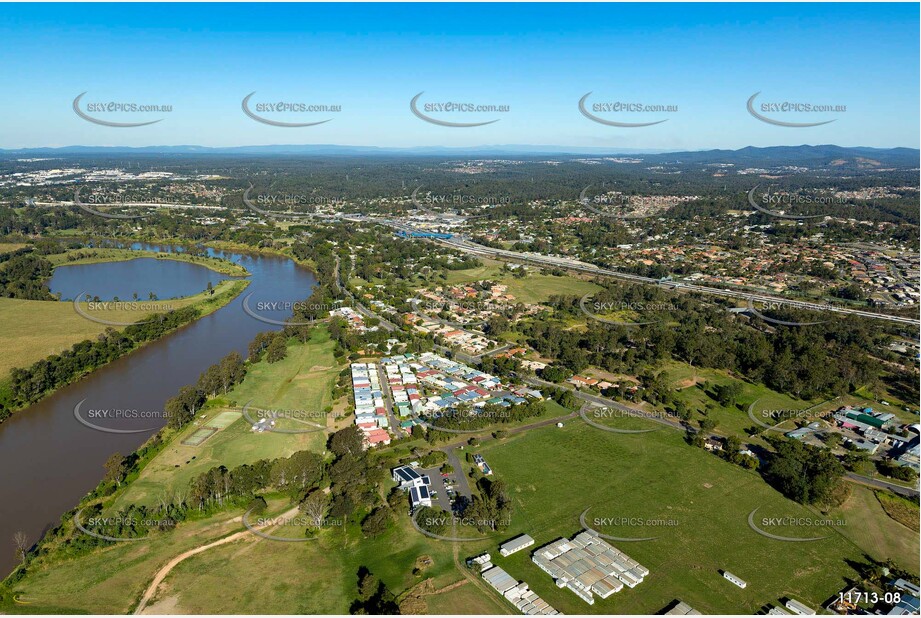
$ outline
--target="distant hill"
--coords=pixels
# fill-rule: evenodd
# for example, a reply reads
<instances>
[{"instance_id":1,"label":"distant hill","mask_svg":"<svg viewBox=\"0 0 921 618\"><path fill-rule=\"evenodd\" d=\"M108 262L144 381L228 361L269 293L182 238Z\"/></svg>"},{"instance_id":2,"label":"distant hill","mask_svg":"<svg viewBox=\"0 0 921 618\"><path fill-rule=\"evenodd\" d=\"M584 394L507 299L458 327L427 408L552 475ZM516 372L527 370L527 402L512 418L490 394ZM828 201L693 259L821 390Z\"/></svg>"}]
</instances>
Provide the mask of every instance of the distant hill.
<instances>
[{"instance_id":1,"label":"distant hill","mask_svg":"<svg viewBox=\"0 0 921 618\"><path fill-rule=\"evenodd\" d=\"M667 153L643 156L644 160L677 161L684 163L730 163L748 166L793 164L829 167L849 165L869 168L889 166L908 167L918 167L921 153L918 149L902 148L883 149L864 147L844 147L833 145L801 146L747 147L737 150L716 150Z\"/></svg>"},{"instance_id":2,"label":"distant hill","mask_svg":"<svg viewBox=\"0 0 921 618\"><path fill-rule=\"evenodd\" d=\"M333 145L274 145L227 147L207 147L191 145L134 147L72 146L54 148L0 149L0 155L8 157L39 157L131 154L192 155L307 156L444 156L493 157L498 156L521 157L546 156L558 157L575 156L636 156L648 162L715 163L728 163L747 166L806 165L813 167L855 166L867 168L895 166L900 167L918 167L921 154L918 149L894 148L845 147L833 145L810 145L763 147L747 147L736 150L710 150L671 152L637 149L524 145L499 145L459 148L435 147L394 148Z\"/></svg>"}]
</instances>

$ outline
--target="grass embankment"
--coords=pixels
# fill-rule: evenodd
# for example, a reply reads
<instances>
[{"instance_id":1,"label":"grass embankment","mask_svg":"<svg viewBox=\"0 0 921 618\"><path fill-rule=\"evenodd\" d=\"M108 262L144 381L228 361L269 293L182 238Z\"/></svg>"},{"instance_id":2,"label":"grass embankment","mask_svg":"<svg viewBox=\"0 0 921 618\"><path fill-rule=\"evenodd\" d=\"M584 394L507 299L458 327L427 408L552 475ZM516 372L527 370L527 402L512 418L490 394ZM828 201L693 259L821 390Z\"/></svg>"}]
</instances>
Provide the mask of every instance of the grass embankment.
<instances>
[{"instance_id":1,"label":"grass embankment","mask_svg":"<svg viewBox=\"0 0 921 618\"><path fill-rule=\"evenodd\" d=\"M914 532L921 530L921 522L919 522L919 504L897 495L888 492L876 491L875 494L880 504L889 517L900 523ZM919 540L915 538L916 543Z\"/></svg>"},{"instance_id":2,"label":"grass embankment","mask_svg":"<svg viewBox=\"0 0 921 618\"><path fill-rule=\"evenodd\" d=\"M6 380L12 367L25 367L52 354L58 354L68 349L74 344L94 337L112 326L89 320L76 311L72 302L40 301L0 298L0 346L5 352L0 358L0 383ZM231 301L247 287L249 281L225 280L215 286L213 295L204 292L188 297L159 301L143 301L144 314L126 304L103 307L97 305L92 311L88 310L89 303L79 303L80 308L86 313L103 320L120 323L142 322L148 314L165 312L193 305L202 310L202 316L210 314Z\"/></svg>"},{"instance_id":3,"label":"grass embankment","mask_svg":"<svg viewBox=\"0 0 921 618\"><path fill-rule=\"evenodd\" d=\"M30 245L24 243L0 243L0 255L2 255L13 252L26 247Z\"/></svg>"},{"instance_id":4,"label":"grass embankment","mask_svg":"<svg viewBox=\"0 0 921 618\"><path fill-rule=\"evenodd\" d=\"M243 277L251 274L243 266L226 260L204 256L200 256L183 253L170 253L142 250L136 250L117 248L85 248L64 253L46 256L42 256L56 266L74 265L124 261L142 258L151 258L183 262L199 265L219 273L237 277ZM72 259L76 256L80 258Z\"/></svg>"}]
</instances>

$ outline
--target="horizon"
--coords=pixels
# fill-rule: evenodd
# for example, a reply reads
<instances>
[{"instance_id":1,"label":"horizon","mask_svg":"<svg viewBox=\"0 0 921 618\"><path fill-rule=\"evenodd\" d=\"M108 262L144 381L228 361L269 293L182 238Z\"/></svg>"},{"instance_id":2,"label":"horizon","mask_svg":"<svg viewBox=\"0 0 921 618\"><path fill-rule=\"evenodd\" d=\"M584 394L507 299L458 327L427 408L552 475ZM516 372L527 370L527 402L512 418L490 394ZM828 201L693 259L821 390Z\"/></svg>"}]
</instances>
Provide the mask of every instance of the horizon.
<instances>
[{"instance_id":1,"label":"horizon","mask_svg":"<svg viewBox=\"0 0 921 618\"><path fill-rule=\"evenodd\" d=\"M919 17L915 6L895 4L675 5L666 12L649 5L550 4L465 6L400 4L266 5L262 12L231 4L178 4L167 14L152 4L56 6L53 22L43 6L5 4L0 12L0 30L6 42L0 55L20 91L0 102L4 128L0 149L30 149L81 144L120 147L199 145L212 148L315 144L383 148L484 148L484 144L674 152L773 146L794 143L845 143L877 148L919 148ZM489 111L443 111L445 103L489 107ZM154 106L155 111L112 111L110 106ZM800 105L820 106L822 111L789 111ZM68 54L59 53L56 42L67 39ZM294 111L274 111L275 103L288 104ZM874 46L852 45L859 40L874 40ZM146 126L115 127L112 122Z\"/></svg>"},{"instance_id":2,"label":"horizon","mask_svg":"<svg viewBox=\"0 0 921 618\"><path fill-rule=\"evenodd\" d=\"M650 155L660 155L719 152L736 153L747 150L835 148L845 150L876 150L883 152L898 150L921 151L918 147L896 146L891 147L855 146L845 146L837 144L782 144L761 147L749 145L738 148L706 148L679 150L660 149L584 147L556 145L503 144L456 147L442 145L397 147L362 145L326 144L263 144L218 146L214 147L195 144L126 146L107 146L75 144L57 147L0 148L0 153L25 153L43 151L64 154L91 154L95 151L112 152L160 153L195 154L191 149L201 149L202 153L231 154L235 151L246 155L260 154L254 150L264 150L266 154L285 154L296 149L314 149L316 152L304 152L300 154L325 154L324 151L343 150L342 154L399 154L437 156L441 151L446 155L461 155L466 153L479 155L500 154L577 156Z\"/></svg>"}]
</instances>

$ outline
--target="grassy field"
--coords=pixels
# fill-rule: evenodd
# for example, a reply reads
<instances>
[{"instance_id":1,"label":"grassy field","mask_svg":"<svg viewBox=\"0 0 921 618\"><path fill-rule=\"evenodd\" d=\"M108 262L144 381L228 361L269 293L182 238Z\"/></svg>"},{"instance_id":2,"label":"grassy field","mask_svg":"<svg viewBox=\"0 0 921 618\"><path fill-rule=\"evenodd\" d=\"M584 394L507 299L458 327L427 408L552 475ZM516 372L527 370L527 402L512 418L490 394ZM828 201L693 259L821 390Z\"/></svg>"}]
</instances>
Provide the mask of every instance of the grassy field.
<instances>
[{"instance_id":1,"label":"grassy field","mask_svg":"<svg viewBox=\"0 0 921 618\"><path fill-rule=\"evenodd\" d=\"M500 263L485 260L483 266L476 268L452 271L446 271L447 279L445 283L449 285L455 285L487 279L508 286L508 293L514 296L517 301L530 304L545 302L553 295L571 295L582 296L602 288L590 282L570 276L561 277L532 273L523 278L517 278L508 273L502 272Z\"/></svg>"},{"instance_id":2,"label":"grassy field","mask_svg":"<svg viewBox=\"0 0 921 618\"><path fill-rule=\"evenodd\" d=\"M484 445L482 452L498 478L505 480L517 508L507 537L523 532L532 535L539 546L562 536L571 536L580 531L579 514L591 507L588 518L638 517L644 525L594 526L601 532L627 538L658 537L653 541L612 543L652 571L644 583L589 606L569 591L557 589L550 578L531 562L529 551L494 560L515 577L525 581L556 609L566 613L655 613L678 597L704 613L754 613L764 605L789 595L815 606L840 589L853 573L844 560L859 560L863 552L838 531L831 530L826 540L803 543L785 543L762 537L748 527L747 515L757 507L759 517L808 517L814 519L823 517L785 498L765 484L760 477L686 444L679 433L666 430L634 435L608 433L573 421L562 428L541 428L499 443ZM744 591L721 578L720 569L730 570L750 583ZM625 429L652 425L642 419L620 419L615 421ZM801 529L775 528L771 532L787 536L809 536Z\"/></svg>"},{"instance_id":3,"label":"grassy field","mask_svg":"<svg viewBox=\"0 0 921 618\"><path fill-rule=\"evenodd\" d=\"M900 565L916 575L921 574L918 557L921 550L917 529L913 530L889 517L882 506L873 489L859 485L853 484L851 495L845 503L831 512L830 516L847 521L847 525L840 529L857 545L869 554L880 559L890 558ZM906 504L907 500L894 497L890 499ZM917 519L918 508L915 502L914 514Z\"/></svg>"},{"instance_id":4,"label":"grassy field","mask_svg":"<svg viewBox=\"0 0 921 618\"><path fill-rule=\"evenodd\" d=\"M25 367L52 354L57 354L69 348L74 344L102 333L110 326L86 319L76 312L72 302L40 301L0 298L0 346L5 352L0 358L0 382L6 379L12 367ZM204 314L211 313L231 300L245 288L248 282L227 280L216 285L214 297L203 292L190 297L160 301L144 301L145 307L151 309L150 313L176 309L195 304L201 308ZM80 307L86 312L104 320L126 323L140 321L145 318L138 311L127 307L87 310L87 303L80 303Z\"/></svg>"},{"instance_id":5,"label":"grassy field","mask_svg":"<svg viewBox=\"0 0 921 618\"><path fill-rule=\"evenodd\" d=\"M770 417L761 413L768 411L783 411L778 420L821 402L798 400L784 394L778 393L761 384L755 384L733 377L723 370L695 368L687 364L672 361L663 367L677 392L677 397L685 402L689 408L703 410L709 404L714 406L707 416L719 422L715 432L727 435L736 435L747 440L747 435L744 430L756 424L747 415L748 407L754 403L752 410L754 417L769 425L775 424ZM712 385L724 385L734 382L741 385L742 390L736 406L722 406L706 394L698 385L705 381ZM791 420L782 427L795 428Z\"/></svg>"},{"instance_id":6,"label":"grassy field","mask_svg":"<svg viewBox=\"0 0 921 618\"><path fill-rule=\"evenodd\" d=\"M86 264L123 261L142 258L152 258L184 262L202 266L219 273L234 276L247 276L251 274L242 266L229 261L216 258L191 255L180 253L163 253L152 251L115 248L86 248L72 252L43 256L55 266ZM68 259L75 253L86 256L75 260Z\"/></svg>"},{"instance_id":7,"label":"grassy field","mask_svg":"<svg viewBox=\"0 0 921 618\"><path fill-rule=\"evenodd\" d=\"M152 578L156 570L177 554L244 529L239 521L242 510L230 510L215 517L181 524L172 531L165 533L153 533L146 541L116 543L110 546L71 560L57 560L52 567L34 563L27 578L14 587L19 598L27 602L27 606L14 605L0 608L0 612L17 613L29 612L120 614L128 613Z\"/></svg>"},{"instance_id":8,"label":"grassy field","mask_svg":"<svg viewBox=\"0 0 921 618\"><path fill-rule=\"evenodd\" d=\"M0 255L13 252L28 246L27 244L23 243L0 243Z\"/></svg>"},{"instance_id":9,"label":"grassy field","mask_svg":"<svg viewBox=\"0 0 921 618\"><path fill-rule=\"evenodd\" d=\"M332 353L335 345L324 328L316 328L308 344L289 344L287 359L274 363L258 363L248 368L247 377L226 396L210 402L195 423L186 428L143 469L140 475L113 503L115 510L130 504L154 504L158 496L187 487L191 479L217 465L223 465L229 468L263 459L283 457L300 450L323 451L326 433L322 432L300 433L252 432L249 423L242 417L210 437L199 446L182 445L181 441L201 427L210 426L215 418L229 408L238 409L251 399L256 407L284 410L321 411L331 403L331 390L339 371Z\"/></svg>"},{"instance_id":10,"label":"grassy field","mask_svg":"<svg viewBox=\"0 0 921 618\"><path fill-rule=\"evenodd\" d=\"M420 535L412 529L405 514L400 512L396 524L379 537L368 539L354 526L324 532L317 541L279 542L251 536L206 551L184 560L169 574L149 606L146 613L239 614L316 613L347 614L352 601L357 595L357 574L360 567L367 567L397 594L430 577L435 590L456 583L462 576L455 566L452 545ZM39 610L125 614L131 610L159 567L182 552L244 529L239 521L240 509L202 520L180 524L172 533L153 533L147 542L121 543L72 560L57 562L52 569L39 566L14 588L19 597L30 604L28 608L16 606L0 607L0 611L12 613ZM452 601L469 602L471 608L490 613L503 613L500 600L472 590L473 583L432 598L438 607L448 607ZM460 558L489 548L499 540L465 544ZM288 507L280 501L269 501L272 512L281 512ZM430 561L417 576L412 571L423 557ZM293 532L281 533L277 528L266 531L281 536L293 536Z\"/></svg>"},{"instance_id":11,"label":"grassy field","mask_svg":"<svg viewBox=\"0 0 921 618\"><path fill-rule=\"evenodd\" d=\"M824 516L784 499L754 474L684 444L679 434L665 430L639 435L609 434L573 420L564 426L538 429L479 447L497 476L505 481L516 506L511 528L489 539L455 546L415 533L403 512L398 512L396 524L378 538L368 539L354 525L328 532L315 541L285 543L248 537L186 559L170 573L149 607L148 613L346 613L356 595L357 569L367 567L397 594L430 577L435 590L456 584L463 576L454 563L485 550L493 552L495 562L527 584L558 610L568 613L655 613L678 597L702 612L751 613L788 595L815 606L844 585L844 577L854 575L844 560L860 560L863 550L880 559L902 544L905 555L917 550L898 533L882 544L892 525L870 491L855 493L839 512ZM33 608L125 614L159 567L176 554L241 529L227 513L209 519L181 524L173 533L153 535L148 543L122 543L46 569L39 568L14 588ZM655 536L655 541L613 543L652 571L644 583L589 606L567 590L560 590L530 560L530 550L505 558L497 557L496 544L520 533L530 533L540 544L579 532L578 514L590 507L589 519L599 531L624 537ZM761 537L747 527L747 514L757 507L761 517L841 517L846 524L827 530L828 539L807 543L784 543ZM429 613L506 613L512 610L497 595L472 582L426 598ZM675 525L613 526L594 522L594 517L636 517ZM721 578L718 569L729 569L750 583L743 591ZM648 427L646 420L630 418L613 421L623 428ZM805 536L812 532L788 527L771 531L790 536ZM411 573L422 557L432 560L418 576ZM219 432L211 441L244 425L238 421ZM276 513L287 507L279 500L270 503ZM861 536L871 524L874 533Z\"/></svg>"}]
</instances>

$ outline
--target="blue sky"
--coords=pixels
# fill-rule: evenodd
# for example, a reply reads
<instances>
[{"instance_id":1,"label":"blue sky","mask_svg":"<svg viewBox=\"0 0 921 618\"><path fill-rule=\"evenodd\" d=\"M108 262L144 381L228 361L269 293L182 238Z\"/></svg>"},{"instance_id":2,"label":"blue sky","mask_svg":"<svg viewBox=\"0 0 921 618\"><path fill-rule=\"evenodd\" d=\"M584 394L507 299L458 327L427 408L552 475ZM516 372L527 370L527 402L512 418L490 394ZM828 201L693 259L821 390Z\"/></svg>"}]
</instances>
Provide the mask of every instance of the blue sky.
<instances>
[{"instance_id":1,"label":"blue sky","mask_svg":"<svg viewBox=\"0 0 921 618\"><path fill-rule=\"evenodd\" d=\"M75 145L176 145L337 144L406 147L523 144L662 149L730 148L810 143L886 147L919 145L919 10L917 4L342 4L171 4L0 4L0 65L7 96L0 98L0 148ZM258 123L241 112L241 99L255 90L252 103L281 101L342 106L338 113L261 114L267 118L292 122L334 120L314 127L282 128ZM155 125L131 128L104 127L79 118L72 109L73 98L87 91L82 103L114 101L172 106L171 113L96 113L95 118L129 122L164 118ZM746 112L746 100L760 90L759 103L790 101L847 106L843 113L764 113L782 121L836 121L810 128L781 127L759 121ZM449 101L510 106L507 113L429 114L433 118L457 122L500 121L475 128L444 127L422 121L410 112L409 100L423 90L419 104ZM598 117L625 122L669 121L644 128L611 127L588 120L577 109L579 98L591 91L589 103L620 102L678 106L676 113L597 112Z\"/></svg>"}]
</instances>

